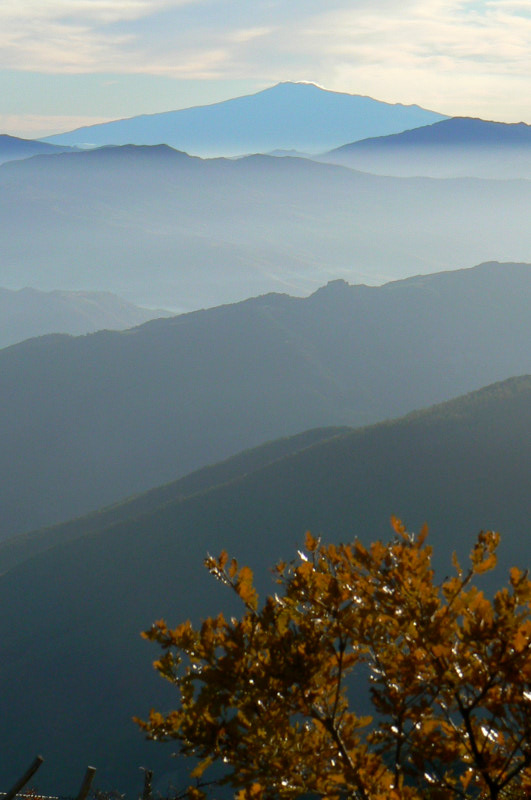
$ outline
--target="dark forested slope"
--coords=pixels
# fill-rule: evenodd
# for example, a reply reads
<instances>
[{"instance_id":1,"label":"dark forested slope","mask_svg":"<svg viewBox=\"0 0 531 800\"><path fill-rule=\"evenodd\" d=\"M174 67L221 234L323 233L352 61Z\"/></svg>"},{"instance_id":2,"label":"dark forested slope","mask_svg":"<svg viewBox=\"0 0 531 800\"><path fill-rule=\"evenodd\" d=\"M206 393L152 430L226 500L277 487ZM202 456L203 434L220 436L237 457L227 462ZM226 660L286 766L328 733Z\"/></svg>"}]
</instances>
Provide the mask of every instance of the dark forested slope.
<instances>
[{"instance_id":1,"label":"dark forested slope","mask_svg":"<svg viewBox=\"0 0 531 800\"><path fill-rule=\"evenodd\" d=\"M91 513L62 524L17 535L0 543L0 575L31 557L52 547L87 534L136 517L172 502L181 501L194 494L239 478L265 465L320 441L348 432L350 428L332 427L309 430L293 436L279 439L242 452L225 460L193 472L179 479Z\"/></svg>"},{"instance_id":2,"label":"dark forested slope","mask_svg":"<svg viewBox=\"0 0 531 800\"><path fill-rule=\"evenodd\" d=\"M207 551L218 553L223 547L256 570L260 589L273 590L267 567L281 557L289 559L300 546L306 529L335 541L359 536L366 541L390 535L389 515L400 515L414 531L427 519L441 577L449 570L452 549L466 555L479 528L497 528L502 532L501 565L529 566L531 378L523 376L409 417L324 440L192 496L144 508L142 514L66 542L26 560L0 577L0 606L10 610L0 618L0 661L5 691L0 697L2 727L0 785L5 784L39 751L48 759L38 789L70 794L87 762L98 765L100 786L138 791L138 766L154 766L159 777L177 766L170 756L175 748L144 744L130 717L134 714L146 715L150 707L171 708L172 692L150 669L155 650L139 638L139 631L163 615L172 623L231 608L232 596L204 572L201 563Z\"/></svg>"}]
</instances>

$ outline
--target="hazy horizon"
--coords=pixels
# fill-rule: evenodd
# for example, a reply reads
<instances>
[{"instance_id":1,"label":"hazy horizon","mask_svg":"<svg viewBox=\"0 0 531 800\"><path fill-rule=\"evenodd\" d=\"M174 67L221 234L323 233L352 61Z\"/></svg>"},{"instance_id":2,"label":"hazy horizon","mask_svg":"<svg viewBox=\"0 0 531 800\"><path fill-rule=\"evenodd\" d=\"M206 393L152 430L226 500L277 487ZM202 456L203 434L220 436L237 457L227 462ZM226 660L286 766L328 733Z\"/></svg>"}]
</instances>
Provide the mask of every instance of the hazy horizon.
<instances>
[{"instance_id":1,"label":"hazy horizon","mask_svg":"<svg viewBox=\"0 0 531 800\"><path fill-rule=\"evenodd\" d=\"M449 116L468 115L499 121L531 123L530 61L531 11L525 3L502 0L406 0L388 0L378 9L368 0L332 0L324 7L312 1L272 5L262 0L246 6L222 0L103 0L99 3L27 0L24 4L9 4L0 10L0 90L3 100L0 130L15 135L35 138L103 121L209 104L255 92L285 80L314 82L331 90L364 95L389 103L417 104Z\"/></svg>"}]
</instances>

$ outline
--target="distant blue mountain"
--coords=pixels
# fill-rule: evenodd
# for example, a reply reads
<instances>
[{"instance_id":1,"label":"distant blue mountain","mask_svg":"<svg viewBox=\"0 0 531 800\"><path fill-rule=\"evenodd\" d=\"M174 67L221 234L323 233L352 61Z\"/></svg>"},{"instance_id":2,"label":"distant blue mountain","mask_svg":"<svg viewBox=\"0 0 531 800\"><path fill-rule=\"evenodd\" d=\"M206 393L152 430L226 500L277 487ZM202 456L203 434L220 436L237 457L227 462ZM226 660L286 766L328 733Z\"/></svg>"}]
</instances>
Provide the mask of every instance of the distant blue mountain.
<instances>
[{"instance_id":1,"label":"distant blue mountain","mask_svg":"<svg viewBox=\"0 0 531 800\"><path fill-rule=\"evenodd\" d=\"M38 155L58 153L73 150L73 148L68 146L59 146L36 140L29 140L12 136L5 134L0 134L0 164L9 161L23 159Z\"/></svg>"},{"instance_id":2,"label":"distant blue mountain","mask_svg":"<svg viewBox=\"0 0 531 800\"><path fill-rule=\"evenodd\" d=\"M392 135L352 142L325 154L320 160L374 173L403 177L414 176L443 177L531 178L531 126L524 123L510 124L463 117L444 120L425 126Z\"/></svg>"},{"instance_id":3,"label":"distant blue mountain","mask_svg":"<svg viewBox=\"0 0 531 800\"><path fill-rule=\"evenodd\" d=\"M254 94L233 99L211 105L136 117L82 128L69 132L48 137L43 141L64 145L95 146L110 144L154 144L165 143L191 154L203 156L234 155L292 149L316 153L331 149L350 141L395 133L445 119L443 115L413 105L389 104L366 97L325 90L313 84L285 82Z\"/></svg>"}]
</instances>

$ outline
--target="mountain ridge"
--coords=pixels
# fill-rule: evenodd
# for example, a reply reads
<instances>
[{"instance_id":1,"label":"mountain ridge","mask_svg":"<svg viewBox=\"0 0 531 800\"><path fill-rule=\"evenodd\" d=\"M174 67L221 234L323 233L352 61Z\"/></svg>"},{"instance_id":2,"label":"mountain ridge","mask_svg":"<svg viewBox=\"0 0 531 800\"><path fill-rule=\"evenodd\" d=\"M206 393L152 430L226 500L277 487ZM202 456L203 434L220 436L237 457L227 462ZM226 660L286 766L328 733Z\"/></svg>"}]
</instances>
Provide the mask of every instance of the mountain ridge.
<instances>
[{"instance_id":1,"label":"mountain ridge","mask_svg":"<svg viewBox=\"0 0 531 800\"><path fill-rule=\"evenodd\" d=\"M0 711L6 733L1 744L5 758L0 765L0 780L6 781L5 769L21 771L34 753L43 750L48 764L41 791L67 792L89 760L98 767L100 786L135 792L139 765L149 764L163 784L165 773L179 786L185 779L167 747L144 743L130 716L146 714L151 706L171 708L172 690L151 671L152 649L140 640L139 632L163 615L171 626L190 616L195 622L208 614L236 612L236 600L200 567L207 552L226 550L254 570L260 593L274 591L266 570L279 559L293 557L307 529L332 541L351 541L356 535L366 542L391 536L390 514L401 516L411 531L428 521L438 575L446 574L454 547L464 559L480 526L501 529L500 568L525 567L530 559L526 529L531 511L527 484L531 459L531 376L527 375L491 386L438 407L397 420L322 440L221 484L57 546L28 559L0 577L0 604L9 601L11 613L0 618L0 658L10 691L0 696ZM39 681L35 682L35 663L39 664ZM25 726L14 724L23 717Z\"/></svg>"},{"instance_id":2,"label":"mountain ridge","mask_svg":"<svg viewBox=\"0 0 531 800\"><path fill-rule=\"evenodd\" d=\"M266 464L280 460L284 455L304 449L320 441L346 433L349 428L331 427L320 429L311 429L302 433L265 443L237 454L213 465L208 465L177 480L155 488L78 518L58 525L21 534L0 543L0 575L44 551L103 528L107 529L114 526L150 513L150 508L165 506L238 479Z\"/></svg>"},{"instance_id":3,"label":"mountain ridge","mask_svg":"<svg viewBox=\"0 0 531 800\"><path fill-rule=\"evenodd\" d=\"M445 116L414 105L384 103L365 96L327 90L310 83L283 82L255 93L215 103L155 114L143 115L81 128L71 132L46 137L43 141L50 143L105 144L155 144L163 142L195 155L220 156L232 156L259 151L265 152L275 149L324 150L323 143L335 141L337 147L353 137L362 139L364 135L395 132L430 120L441 119Z\"/></svg>"},{"instance_id":4,"label":"mountain ridge","mask_svg":"<svg viewBox=\"0 0 531 800\"><path fill-rule=\"evenodd\" d=\"M531 371L531 264L489 264L472 269L420 277L377 287L354 287L334 282L308 298L268 295L239 303L148 322L124 332L101 332L80 337L54 335L26 341L0 350L3 413L0 419L0 503L3 509L0 538L76 516L169 481L265 441L317 427L367 424L441 401L504 378Z\"/></svg>"},{"instance_id":5,"label":"mountain ridge","mask_svg":"<svg viewBox=\"0 0 531 800\"><path fill-rule=\"evenodd\" d=\"M467 176L495 179L531 178L531 126L524 123L503 123L483 120L478 118L456 117L439 121L429 125L387 136L366 139L344 145L319 157L327 163L335 163L373 173L402 177L423 175L438 178L447 178Z\"/></svg>"},{"instance_id":6,"label":"mountain ridge","mask_svg":"<svg viewBox=\"0 0 531 800\"><path fill-rule=\"evenodd\" d=\"M74 152L75 148L48 143L37 140L26 139L5 134L0 134L0 164L5 163L9 161L30 158L36 155L43 154L56 154L62 152Z\"/></svg>"},{"instance_id":7,"label":"mountain ridge","mask_svg":"<svg viewBox=\"0 0 531 800\"><path fill-rule=\"evenodd\" d=\"M208 465L166 485L156 487L107 507L58 525L21 534L0 543L0 576L39 553L81 537L147 517L161 508L181 503L196 495L202 495L238 481L245 480L246 476L280 462L339 437L347 437L352 441L390 429L411 424L422 425L425 420L432 424L441 421L467 419L471 409L487 406L516 391L531 391L531 374L513 377L425 408L414 409L401 417L382 420L360 428L332 427L310 430L262 444L212 465Z\"/></svg>"}]
</instances>

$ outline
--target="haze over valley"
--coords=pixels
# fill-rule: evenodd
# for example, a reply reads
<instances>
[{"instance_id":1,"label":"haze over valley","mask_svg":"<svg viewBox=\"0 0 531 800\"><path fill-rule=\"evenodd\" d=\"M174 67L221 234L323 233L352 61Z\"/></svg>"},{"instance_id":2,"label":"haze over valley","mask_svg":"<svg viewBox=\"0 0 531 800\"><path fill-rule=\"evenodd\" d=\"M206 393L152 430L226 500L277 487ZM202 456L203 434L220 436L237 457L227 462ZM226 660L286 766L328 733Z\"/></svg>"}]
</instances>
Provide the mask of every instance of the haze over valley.
<instances>
[{"instance_id":1,"label":"haze over valley","mask_svg":"<svg viewBox=\"0 0 531 800\"><path fill-rule=\"evenodd\" d=\"M0 165L0 284L13 290L27 286L40 289L111 291L136 304L185 311L232 302L272 291L306 295L333 278L374 285L413 275L473 266L488 260L526 261L531 250L531 181L464 178L444 180L376 176L305 159L252 156L237 160L199 160L161 145L154 147L124 146L56 156L42 156Z\"/></svg>"}]
</instances>

